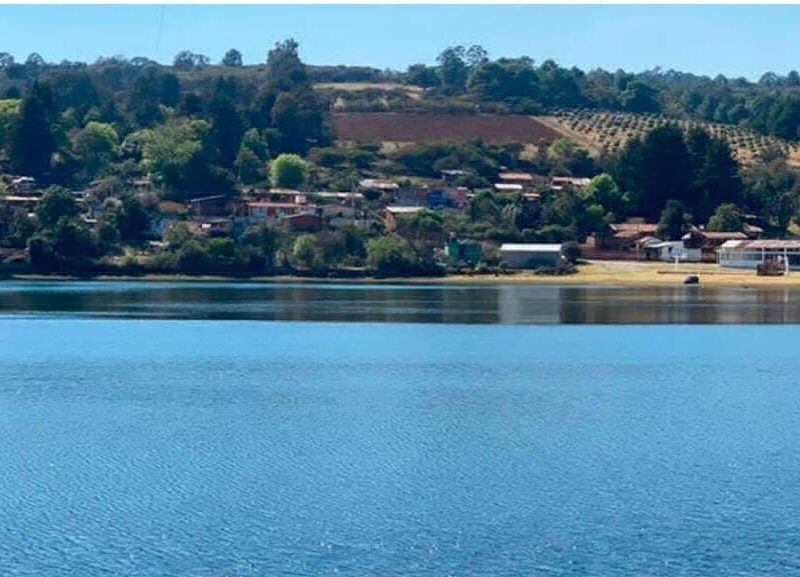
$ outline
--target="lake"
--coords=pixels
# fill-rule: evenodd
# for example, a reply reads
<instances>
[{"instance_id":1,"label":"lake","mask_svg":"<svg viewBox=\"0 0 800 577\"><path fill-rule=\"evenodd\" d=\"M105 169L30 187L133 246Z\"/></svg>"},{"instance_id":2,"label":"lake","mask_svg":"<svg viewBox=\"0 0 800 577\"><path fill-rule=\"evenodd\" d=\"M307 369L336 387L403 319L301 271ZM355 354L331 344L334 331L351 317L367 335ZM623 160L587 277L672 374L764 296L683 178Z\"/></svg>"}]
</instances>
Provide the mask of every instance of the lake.
<instances>
[{"instance_id":1,"label":"lake","mask_svg":"<svg viewBox=\"0 0 800 577\"><path fill-rule=\"evenodd\" d=\"M179 319L321 321L498 324L760 324L800 323L800 290L784 289L763 290L682 286L642 288L607 287L496 285L483 286L326 284L212 283L190 282L0 282L0 315Z\"/></svg>"},{"instance_id":2,"label":"lake","mask_svg":"<svg viewBox=\"0 0 800 577\"><path fill-rule=\"evenodd\" d=\"M800 571L800 451L797 327L690 324L788 322L797 314L794 293L644 291L638 300L630 290L509 287L493 288L276 286L109 283L0 283L0 574L11 577L359 575L404 576L642 576L797 575Z\"/></svg>"}]
</instances>

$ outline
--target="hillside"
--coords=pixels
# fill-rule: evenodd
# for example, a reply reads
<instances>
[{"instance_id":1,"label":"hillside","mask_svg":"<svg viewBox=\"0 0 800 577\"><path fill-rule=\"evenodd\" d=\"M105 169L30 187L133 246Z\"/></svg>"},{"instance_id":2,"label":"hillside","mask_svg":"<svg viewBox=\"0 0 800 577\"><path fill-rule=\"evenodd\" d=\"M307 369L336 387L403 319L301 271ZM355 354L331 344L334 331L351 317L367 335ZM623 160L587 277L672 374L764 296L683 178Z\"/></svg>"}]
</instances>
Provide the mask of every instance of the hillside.
<instances>
[{"instance_id":1,"label":"hillside","mask_svg":"<svg viewBox=\"0 0 800 577\"><path fill-rule=\"evenodd\" d=\"M560 137L569 138L585 148L596 158L605 153L618 153L630 138L642 136L654 128L672 123L687 131L693 128L703 128L713 136L725 139L731 146L742 163L750 166L759 155L771 149L782 150L791 166L800 167L800 147L797 143L771 136L766 136L741 127L700 121L675 120L662 115L643 115L628 113L577 110L579 111L561 111L551 116L437 114L405 113L333 113L333 124L338 141L401 143L447 140L462 142L480 139L497 144L516 142L536 146L545 145Z\"/></svg>"},{"instance_id":2,"label":"hillside","mask_svg":"<svg viewBox=\"0 0 800 577\"><path fill-rule=\"evenodd\" d=\"M687 131L693 128L703 128L713 136L725 139L735 151L739 160L744 164L752 164L759 155L771 149L778 149L787 155L787 161L791 166L800 167L800 147L798 143L772 136L765 135L737 126L691 120L672 119L662 115L647 115L627 113L578 110L579 111L562 111L551 116L537 117L538 122L568 138L574 140L596 155L605 150L612 153L618 152L630 138L643 136L654 128L672 123Z\"/></svg>"}]
</instances>

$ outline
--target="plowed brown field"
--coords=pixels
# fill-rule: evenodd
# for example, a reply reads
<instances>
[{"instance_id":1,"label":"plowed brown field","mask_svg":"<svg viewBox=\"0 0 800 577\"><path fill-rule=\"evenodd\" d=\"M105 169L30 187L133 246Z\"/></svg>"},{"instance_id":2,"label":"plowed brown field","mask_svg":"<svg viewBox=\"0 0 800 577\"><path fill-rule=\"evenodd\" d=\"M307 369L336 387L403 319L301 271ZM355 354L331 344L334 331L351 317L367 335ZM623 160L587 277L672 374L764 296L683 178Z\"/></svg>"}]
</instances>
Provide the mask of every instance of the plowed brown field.
<instances>
[{"instance_id":1,"label":"plowed brown field","mask_svg":"<svg viewBox=\"0 0 800 577\"><path fill-rule=\"evenodd\" d=\"M507 143L514 142L534 144L548 143L560 136L558 132L531 117L526 116L494 115L468 115L381 113L338 113L333 115L334 125L337 138L342 141L414 142L440 140L449 140L464 142L480 138L491 143Z\"/></svg>"}]
</instances>

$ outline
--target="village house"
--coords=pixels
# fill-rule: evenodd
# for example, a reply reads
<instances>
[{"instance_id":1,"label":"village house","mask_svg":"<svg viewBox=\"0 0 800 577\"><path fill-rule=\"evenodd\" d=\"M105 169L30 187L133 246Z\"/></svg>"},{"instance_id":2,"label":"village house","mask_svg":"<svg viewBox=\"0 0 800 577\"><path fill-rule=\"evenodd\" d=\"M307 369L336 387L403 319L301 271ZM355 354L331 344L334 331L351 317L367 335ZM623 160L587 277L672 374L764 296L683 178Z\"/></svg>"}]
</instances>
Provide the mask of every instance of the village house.
<instances>
[{"instance_id":1,"label":"village house","mask_svg":"<svg viewBox=\"0 0 800 577\"><path fill-rule=\"evenodd\" d=\"M12 177L9 188L12 192L18 195L26 195L35 193L41 189L40 183L35 178L27 176Z\"/></svg>"},{"instance_id":2,"label":"village house","mask_svg":"<svg viewBox=\"0 0 800 577\"><path fill-rule=\"evenodd\" d=\"M367 196L371 198L370 194L378 196L385 194L392 195L392 196L401 188L398 184L392 181L383 179L374 179L370 178L361 180L358 185L358 189Z\"/></svg>"},{"instance_id":3,"label":"village house","mask_svg":"<svg viewBox=\"0 0 800 577\"><path fill-rule=\"evenodd\" d=\"M289 189L282 189L272 188L265 192L263 200L271 202L277 202L301 204L306 204L308 200L306 193L297 190Z\"/></svg>"},{"instance_id":4,"label":"village house","mask_svg":"<svg viewBox=\"0 0 800 577\"><path fill-rule=\"evenodd\" d=\"M147 178L131 178L127 180L127 182L131 189L136 193L155 192L155 188L154 184L151 179Z\"/></svg>"},{"instance_id":5,"label":"village house","mask_svg":"<svg viewBox=\"0 0 800 577\"><path fill-rule=\"evenodd\" d=\"M280 217L278 221L280 225L292 232L318 232L324 228L324 221L321 215L314 212L302 212L294 214Z\"/></svg>"},{"instance_id":6,"label":"village house","mask_svg":"<svg viewBox=\"0 0 800 577\"><path fill-rule=\"evenodd\" d=\"M29 196L7 195L0 197L0 235L5 236L14 233L14 224L19 214L31 214L35 211L42 199L37 196Z\"/></svg>"},{"instance_id":7,"label":"village house","mask_svg":"<svg viewBox=\"0 0 800 577\"><path fill-rule=\"evenodd\" d=\"M552 177L550 183L550 188L555 191L561 191L567 189L580 189L589 185L592 180L588 178L566 177Z\"/></svg>"},{"instance_id":8,"label":"village house","mask_svg":"<svg viewBox=\"0 0 800 577\"><path fill-rule=\"evenodd\" d=\"M198 226L200 232L210 237L220 237L229 236L233 229L233 223L231 218L219 217L206 217L193 220L192 222Z\"/></svg>"},{"instance_id":9,"label":"village house","mask_svg":"<svg viewBox=\"0 0 800 577\"><path fill-rule=\"evenodd\" d=\"M387 232L395 232L398 228L398 217L405 215L412 215L424 210L424 207L418 206L389 206L384 209L384 222Z\"/></svg>"},{"instance_id":10,"label":"village house","mask_svg":"<svg viewBox=\"0 0 800 577\"><path fill-rule=\"evenodd\" d=\"M310 211L315 213L318 209L317 205L311 204L299 204L292 202L253 201L245 203L246 215L251 222L274 222L280 217L292 215Z\"/></svg>"},{"instance_id":11,"label":"village house","mask_svg":"<svg viewBox=\"0 0 800 577\"><path fill-rule=\"evenodd\" d=\"M704 254L711 255L715 254L718 248L728 241L747 240L748 238L747 234L741 231L731 232L722 232L708 231L697 227L693 227L690 231L683 235L682 240L690 242L694 245L701 247Z\"/></svg>"},{"instance_id":12,"label":"village house","mask_svg":"<svg viewBox=\"0 0 800 577\"><path fill-rule=\"evenodd\" d=\"M657 260L665 262L700 262L702 259L702 252L700 248L688 246L683 240L673 241L663 241L654 237L649 237L642 240L640 247L644 253L647 260Z\"/></svg>"},{"instance_id":13,"label":"village house","mask_svg":"<svg viewBox=\"0 0 800 577\"><path fill-rule=\"evenodd\" d=\"M230 206L229 197L222 194L210 195L194 198L188 201L187 206L189 215L194 218L201 217L221 217L230 215L232 211Z\"/></svg>"},{"instance_id":14,"label":"village house","mask_svg":"<svg viewBox=\"0 0 800 577\"><path fill-rule=\"evenodd\" d=\"M442 180L446 182L450 182L459 178L468 176L472 173L466 170L456 169L451 169L449 170L440 170L441 174Z\"/></svg>"},{"instance_id":15,"label":"village house","mask_svg":"<svg viewBox=\"0 0 800 577\"><path fill-rule=\"evenodd\" d=\"M524 188L532 186L535 178L530 174L522 172L500 172L498 175L499 182L505 184L517 184Z\"/></svg>"},{"instance_id":16,"label":"village house","mask_svg":"<svg viewBox=\"0 0 800 577\"><path fill-rule=\"evenodd\" d=\"M451 266L475 266L481 259L483 255L482 247L480 243L473 240L459 239L454 235L452 235L444 247L444 252L447 262Z\"/></svg>"},{"instance_id":17,"label":"village house","mask_svg":"<svg viewBox=\"0 0 800 577\"><path fill-rule=\"evenodd\" d=\"M743 225L743 232L747 235L748 239L753 240L760 239L764 232L763 228L757 225L747 223Z\"/></svg>"},{"instance_id":18,"label":"village house","mask_svg":"<svg viewBox=\"0 0 800 577\"><path fill-rule=\"evenodd\" d=\"M596 248L606 250L612 250L625 251L637 248L637 242L647 237L653 237L656 233L658 228L658 224L651 224L632 219L623 223L613 223L609 225L609 231L605 234L599 234L594 236L594 243Z\"/></svg>"}]
</instances>

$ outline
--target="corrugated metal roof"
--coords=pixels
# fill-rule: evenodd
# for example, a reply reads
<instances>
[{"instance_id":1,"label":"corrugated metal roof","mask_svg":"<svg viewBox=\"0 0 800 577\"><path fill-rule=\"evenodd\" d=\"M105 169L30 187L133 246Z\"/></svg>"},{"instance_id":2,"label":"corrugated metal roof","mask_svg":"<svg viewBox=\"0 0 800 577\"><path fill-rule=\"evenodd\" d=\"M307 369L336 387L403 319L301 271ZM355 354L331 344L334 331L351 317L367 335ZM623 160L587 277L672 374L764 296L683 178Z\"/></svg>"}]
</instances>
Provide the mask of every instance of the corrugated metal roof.
<instances>
[{"instance_id":1,"label":"corrugated metal roof","mask_svg":"<svg viewBox=\"0 0 800 577\"><path fill-rule=\"evenodd\" d=\"M735 240L727 241L720 246L729 250L731 248L761 250L800 250L800 239L789 239L781 240L774 239L770 240Z\"/></svg>"}]
</instances>

